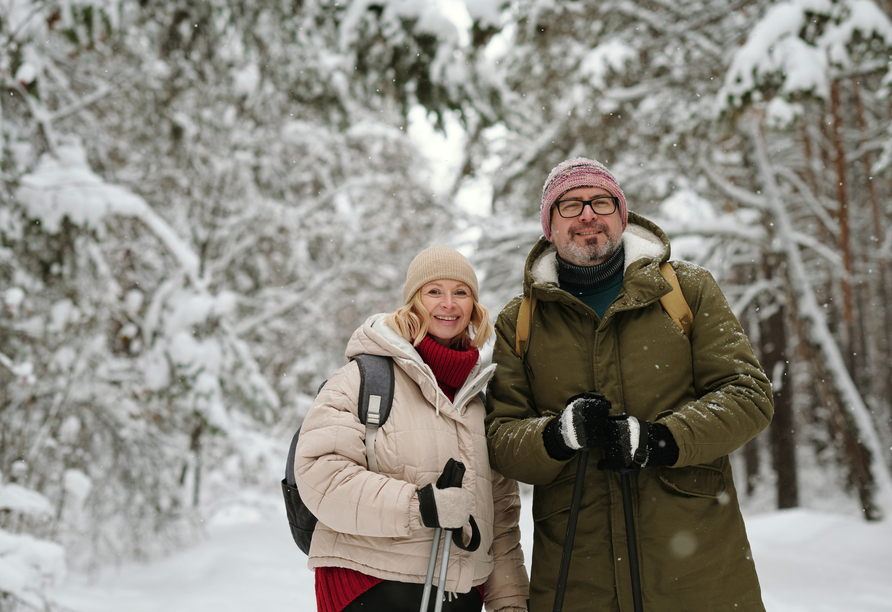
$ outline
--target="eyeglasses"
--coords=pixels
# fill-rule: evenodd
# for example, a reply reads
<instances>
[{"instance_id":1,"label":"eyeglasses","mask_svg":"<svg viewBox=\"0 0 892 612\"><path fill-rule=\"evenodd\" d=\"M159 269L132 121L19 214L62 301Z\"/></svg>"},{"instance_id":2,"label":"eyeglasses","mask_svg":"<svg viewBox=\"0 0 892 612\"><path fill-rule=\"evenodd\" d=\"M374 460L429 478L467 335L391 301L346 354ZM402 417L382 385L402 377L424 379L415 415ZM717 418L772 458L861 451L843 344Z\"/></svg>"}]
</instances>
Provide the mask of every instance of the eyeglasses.
<instances>
[{"instance_id":1,"label":"eyeglasses","mask_svg":"<svg viewBox=\"0 0 892 612\"><path fill-rule=\"evenodd\" d=\"M555 204L561 217L566 218L574 218L580 216L584 210L585 206L590 206L594 214L606 216L611 214L616 210L618 203L618 198L613 196L599 196L590 200L578 200L574 199L558 201Z\"/></svg>"}]
</instances>

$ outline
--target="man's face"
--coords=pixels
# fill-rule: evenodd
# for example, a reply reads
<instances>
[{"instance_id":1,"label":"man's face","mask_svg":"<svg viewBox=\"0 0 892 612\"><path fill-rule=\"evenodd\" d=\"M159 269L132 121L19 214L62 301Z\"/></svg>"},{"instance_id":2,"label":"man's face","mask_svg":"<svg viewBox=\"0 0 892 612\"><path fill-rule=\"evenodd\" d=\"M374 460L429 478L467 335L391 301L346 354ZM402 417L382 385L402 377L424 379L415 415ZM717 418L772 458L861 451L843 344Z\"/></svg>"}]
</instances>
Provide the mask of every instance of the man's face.
<instances>
[{"instance_id":1,"label":"man's face","mask_svg":"<svg viewBox=\"0 0 892 612\"><path fill-rule=\"evenodd\" d=\"M577 217L568 219L560 216L557 206L553 206L551 214L551 241L556 246L559 256L569 263L580 266L592 266L606 261L620 246L622 233L622 221L618 208L608 215L596 215L590 206L585 206L582 213ZM600 196L611 196L609 192L602 188L594 187L581 187L570 190L558 199L561 201L573 199L587 201Z\"/></svg>"}]
</instances>

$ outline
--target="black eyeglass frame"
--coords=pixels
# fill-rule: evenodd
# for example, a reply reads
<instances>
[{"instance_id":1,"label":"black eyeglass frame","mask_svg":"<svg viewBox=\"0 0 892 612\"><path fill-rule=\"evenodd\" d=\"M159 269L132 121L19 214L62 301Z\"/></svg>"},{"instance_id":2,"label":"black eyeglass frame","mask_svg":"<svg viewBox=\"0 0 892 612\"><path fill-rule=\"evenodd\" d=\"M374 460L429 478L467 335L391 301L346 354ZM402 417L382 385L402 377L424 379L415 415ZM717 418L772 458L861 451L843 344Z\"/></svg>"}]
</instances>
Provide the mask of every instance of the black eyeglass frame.
<instances>
[{"instance_id":1,"label":"black eyeglass frame","mask_svg":"<svg viewBox=\"0 0 892 612\"><path fill-rule=\"evenodd\" d=\"M555 207L557 208L559 215L563 218L575 218L579 216L583 213L586 206L590 207L595 215L602 216L608 216L614 213L618 207L618 197L613 196L600 195L589 200L574 199L562 200L555 202ZM564 215L560 205L566 202L582 202L582 207L579 213L569 216ZM613 209L607 213L602 213L595 210L593 203L598 200L610 200L613 204Z\"/></svg>"}]
</instances>

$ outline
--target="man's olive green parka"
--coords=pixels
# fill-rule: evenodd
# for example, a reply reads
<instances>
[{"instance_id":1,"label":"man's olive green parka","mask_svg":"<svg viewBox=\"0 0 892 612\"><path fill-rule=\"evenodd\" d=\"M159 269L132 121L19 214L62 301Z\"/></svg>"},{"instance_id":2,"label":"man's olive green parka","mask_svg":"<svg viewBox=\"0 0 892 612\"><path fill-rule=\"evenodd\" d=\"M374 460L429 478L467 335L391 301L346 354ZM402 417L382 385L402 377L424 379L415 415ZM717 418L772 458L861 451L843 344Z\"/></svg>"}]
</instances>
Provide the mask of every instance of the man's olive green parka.
<instances>
[{"instance_id":1,"label":"man's olive green parka","mask_svg":"<svg viewBox=\"0 0 892 612\"><path fill-rule=\"evenodd\" d=\"M534 539L531 572L531 611L538 612L552 609L578 460L558 461L547 455L542 436L544 425L563 410L567 399L581 392L596 390L610 399L613 414L625 413L667 426L680 448L676 465L645 467L631 479L644 609L655 611L763 611L759 584L739 508L728 456L767 427L774 411L770 384L716 281L707 270L687 262L672 262L694 318L690 338L683 335L663 309L658 299L672 289L659 270L659 263L669 260L670 248L666 235L653 223L631 212L623 237L625 268L622 289L602 318L558 286L556 249L543 238L532 249L525 268L524 293L537 298L524 359L515 354L515 333L520 297L508 304L498 317L493 361L499 365L487 391L487 433L492 465L507 477L535 485L533 496ZM632 611L632 593L619 473L596 469L603 450L590 451L563 611Z\"/></svg>"}]
</instances>

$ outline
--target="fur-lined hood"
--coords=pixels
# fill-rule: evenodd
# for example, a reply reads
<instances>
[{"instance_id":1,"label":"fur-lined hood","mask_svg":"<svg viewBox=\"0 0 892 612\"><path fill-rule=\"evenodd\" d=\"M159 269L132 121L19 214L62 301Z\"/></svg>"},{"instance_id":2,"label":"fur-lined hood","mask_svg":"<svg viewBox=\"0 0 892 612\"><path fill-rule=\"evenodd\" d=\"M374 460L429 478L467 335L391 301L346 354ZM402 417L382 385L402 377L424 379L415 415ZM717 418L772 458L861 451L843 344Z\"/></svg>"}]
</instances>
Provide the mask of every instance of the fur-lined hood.
<instances>
[{"instance_id":1,"label":"fur-lined hood","mask_svg":"<svg viewBox=\"0 0 892 612\"><path fill-rule=\"evenodd\" d=\"M622 235L622 242L625 252L624 271L628 271L632 265L636 269L650 262L660 263L669 259L671 250L668 237L656 224L630 211L628 218L628 224ZM524 292L528 294L531 284L548 284L559 285L558 278L557 248L542 236L530 253L526 266L524 284Z\"/></svg>"}]
</instances>

